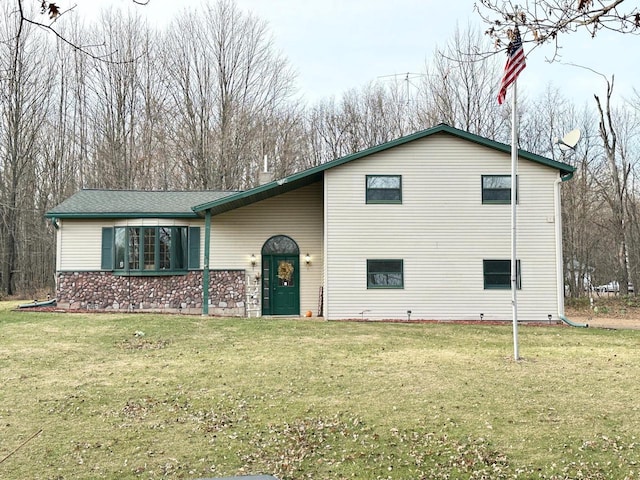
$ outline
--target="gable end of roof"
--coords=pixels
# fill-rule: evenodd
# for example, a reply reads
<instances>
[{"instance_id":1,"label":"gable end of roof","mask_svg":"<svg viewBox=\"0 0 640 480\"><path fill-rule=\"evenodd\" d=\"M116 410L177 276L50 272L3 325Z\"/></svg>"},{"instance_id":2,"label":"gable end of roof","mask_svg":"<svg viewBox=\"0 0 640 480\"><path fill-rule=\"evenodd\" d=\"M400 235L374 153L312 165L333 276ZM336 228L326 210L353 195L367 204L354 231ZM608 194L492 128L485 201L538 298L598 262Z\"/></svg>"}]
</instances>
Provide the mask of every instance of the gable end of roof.
<instances>
[{"instance_id":1,"label":"gable end of roof","mask_svg":"<svg viewBox=\"0 0 640 480\"><path fill-rule=\"evenodd\" d=\"M355 160L417 140L437 134L447 134L496 150L507 153L511 152L511 146L474 134L441 123L434 127L421 131L327 162L323 164L249 190L209 202L194 206L193 211L197 213L209 210L216 214L233 209L292 190L313 182L321 180L325 171ZM520 149L518 153L519 157L559 170L562 176L569 175L575 171L575 167Z\"/></svg>"}]
</instances>

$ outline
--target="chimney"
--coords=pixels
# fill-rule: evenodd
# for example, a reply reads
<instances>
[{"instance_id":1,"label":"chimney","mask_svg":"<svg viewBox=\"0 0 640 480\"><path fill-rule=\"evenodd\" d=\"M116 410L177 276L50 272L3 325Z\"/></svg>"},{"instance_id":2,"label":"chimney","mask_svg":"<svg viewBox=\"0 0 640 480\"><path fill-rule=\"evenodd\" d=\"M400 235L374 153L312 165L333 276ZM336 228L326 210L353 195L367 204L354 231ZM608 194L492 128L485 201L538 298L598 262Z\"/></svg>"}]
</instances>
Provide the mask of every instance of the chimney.
<instances>
[{"instance_id":1,"label":"chimney","mask_svg":"<svg viewBox=\"0 0 640 480\"><path fill-rule=\"evenodd\" d=\"M259 176L258 181L259 181L259 185L263 185L272 181L273 181L273 175L268 170L268 162L266 154L264 157L264 162L263 171L259 172Z\"/></svg>"}]
</instances>

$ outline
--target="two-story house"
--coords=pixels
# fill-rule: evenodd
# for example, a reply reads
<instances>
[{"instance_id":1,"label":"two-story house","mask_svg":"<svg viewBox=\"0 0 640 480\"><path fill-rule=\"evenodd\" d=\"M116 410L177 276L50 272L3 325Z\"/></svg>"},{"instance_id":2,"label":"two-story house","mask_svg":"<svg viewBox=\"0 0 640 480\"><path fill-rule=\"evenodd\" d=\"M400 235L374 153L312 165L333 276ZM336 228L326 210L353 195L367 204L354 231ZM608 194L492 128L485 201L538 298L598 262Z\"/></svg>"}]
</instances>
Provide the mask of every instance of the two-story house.
<instances>
[{"instance_id":1,"label":"two-story house","mask_svg":"<svg viewBox=\"0 0 640 480\"><path fill-rule=\"evenodd\" d=\"M242 192L163 192L82 190L47 213L57 229L57 303L64 308L177 311L234 316L321 315L328 319L511 320L512 313L510 285L511 217L510 147L442 124ZM520 150L517 183L518 241L518 300L520 321L556 321L563 312L563 287L560 194L561 182L572 177L572 166Z\"/></svg>"}]
</instances>

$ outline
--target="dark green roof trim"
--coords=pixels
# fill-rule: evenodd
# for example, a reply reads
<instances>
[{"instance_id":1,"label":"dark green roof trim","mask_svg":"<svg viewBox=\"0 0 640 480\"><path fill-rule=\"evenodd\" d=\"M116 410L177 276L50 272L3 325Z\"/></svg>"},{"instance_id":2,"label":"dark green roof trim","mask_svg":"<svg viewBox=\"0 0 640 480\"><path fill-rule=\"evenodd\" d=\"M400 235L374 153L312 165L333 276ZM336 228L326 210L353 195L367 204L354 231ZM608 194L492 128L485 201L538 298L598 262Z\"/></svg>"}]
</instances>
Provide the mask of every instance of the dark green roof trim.
<instances>
[{"instance_id":1,"label":"dark green roof trim","mask_svg":"<svg viewBox=\"0 0 640 480\"><path fill-rule=\"evenodd\" d=\"M61 213L57 214L50 211L45 214L45 218L60 219L85 219L118 218L172 218L200 218L200 216L194 212L190 213L150 213L134 212L130 213L114 212L94 213L90 212L86 213Z\"/></svg>"},{"instance_id":2,"label":"dark green roof trim","mask_svg":"<svg viewBox=\"0 0 640 480\"><path fill-rule=\"evenodd\" d=\"M330 161L323 164L291 175L282 179L265 184L258 187L209 202L194 206L192 211L199 212L211 210L213 214L218 214L296 189L306 185L320 181L323 177L323 172L334 167L423 138L441 133L445 133L490 148L506 153L511 153L511 146L443 124L434 127L375 146L353 154ZM562 177L574 172L575 168L567 164L555 161L551 159L519 149L518 153L519 157L559 170Z\"/></svg>"},{"instance_id":3,"label":"dark green roof trim","mask_svg":"<svg viewBox=\"0 0 640 480\"><path fill-rule=\"evenodd\" d=\"M323 179L323 169L316 172L310 171L315 169L306 170L280 180L274 181L246 191L237 193L228 197L192 207L194 212L202 212L211 208L213 214L217 214L231 210L297 189L317 182Z\"/></svg>"},{"instance_id":4,"label":"dark green roof trim","mask_svg":"<svg viewBox=\"0 0 640 480\"><path fill-rule=\"evenodd\" d=\"M45 214L46 218L59 219L153 218L197 218L202 216L204 211L210 210L214 215L288 192L323 180L325 171L343 164L420 139L437 134L448 134L505 153L510 153L510 146L443 124L436 126L323 164L243 192L201 191L135 191L113 190L81 190ZM567 180L574 173L575 167L519 149L519 157L559 170L562 178Z\"/></svg>"},{"instance_id":5,"label":"dark green roof trim","mask_svg":"<svg viewBox=\"0 0 640 480\"><path fill-rule=\"evenodd\" d=\"M139 218L199 218L198 214L192 210L193 205L222 198L231 195L236 192L208 191L144 191L87 189L79 191L45 214L46 218L73 219Z\"/></svg>"}]
</instances>

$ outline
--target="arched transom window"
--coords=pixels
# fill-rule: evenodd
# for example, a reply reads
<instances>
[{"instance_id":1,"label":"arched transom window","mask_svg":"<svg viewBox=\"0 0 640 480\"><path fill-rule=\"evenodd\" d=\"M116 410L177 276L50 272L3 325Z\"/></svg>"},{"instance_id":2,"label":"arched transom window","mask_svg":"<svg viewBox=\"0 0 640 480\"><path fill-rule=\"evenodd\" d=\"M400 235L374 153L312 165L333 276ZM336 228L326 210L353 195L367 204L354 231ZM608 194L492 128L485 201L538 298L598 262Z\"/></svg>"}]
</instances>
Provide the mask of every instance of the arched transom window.
<instances>
[{"instance_id":1,"label":"arched transom window","mask_svg":"<svg viewBox=\"0 0 640 480\"><path fill-rule=\"evenodd\" d=\"M296 242L288 236L282 235L278 235L272 237L265 242L262 249L262 255L278 255L282 254L297 255L299 254L299 248Z\"/></svg>"}]
</instances>

